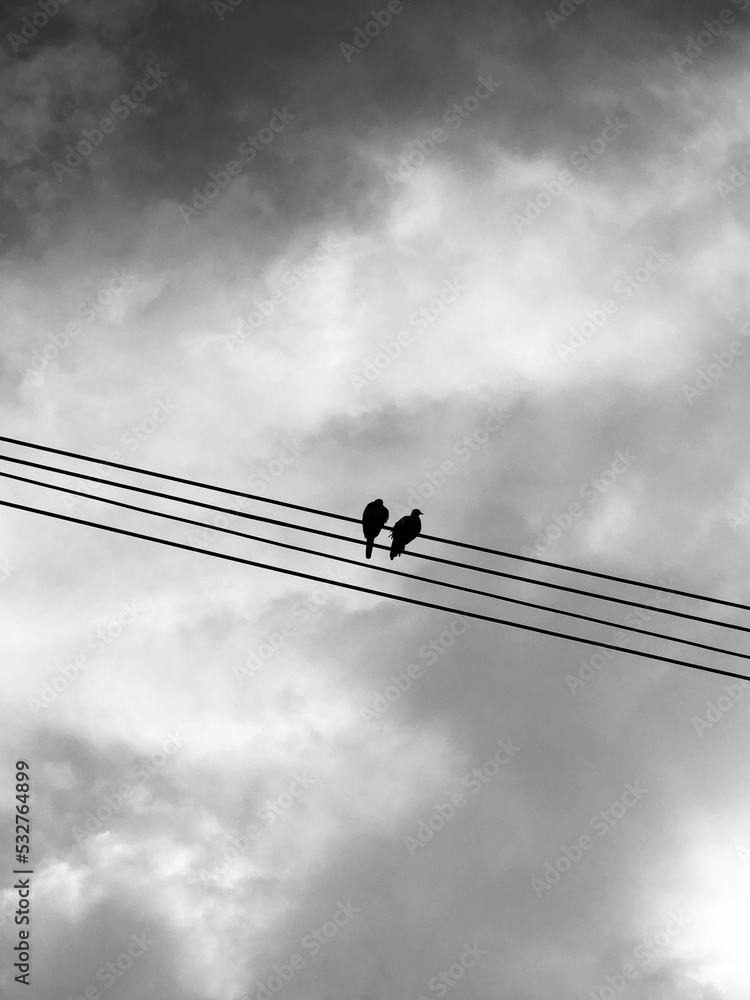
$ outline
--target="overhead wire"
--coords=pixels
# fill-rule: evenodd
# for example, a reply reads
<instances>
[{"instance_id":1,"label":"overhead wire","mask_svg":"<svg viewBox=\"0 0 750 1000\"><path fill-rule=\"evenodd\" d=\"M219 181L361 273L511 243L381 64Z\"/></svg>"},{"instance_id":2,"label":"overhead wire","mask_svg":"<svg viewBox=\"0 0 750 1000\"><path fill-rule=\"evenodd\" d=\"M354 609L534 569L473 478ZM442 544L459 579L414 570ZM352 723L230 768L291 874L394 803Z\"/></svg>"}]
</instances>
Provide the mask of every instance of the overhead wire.
<instances>
[{"instance_id":1,"label":"overhead wire","mask_svg":"<svg viewBox=\"0 0 750 1000\"><path fill-rule=\"evenodd\" d=\"M744 680L750 679L745 675L654 653L622 647L617 645L518 622L510 621L471 611L453 608L409 597L376 590L299 571L256 561L225 553L216 552L167 539L163 539L130 530L40 509L0 499L0 505L14 509L73 523L81 524L106 531L212 557L307 580L414 605L521 630L612 650L718 675Z\"/></svg>"},{"instance_id":2,"label":"overhead wire","mask_svg":"<svg viewBox=\"0 0 750 1000\"><path fill-rule=\"evenodd\" d=\"M375 571L497 600L609 627L667 641L675 642L708 651L750 660L750 655L700 642L644 629L640 626L621 624L564 609L552 608L529 601L480 590L458 584L425 577L394 569L387 568L277 540L250 534L221 526L212 529L211 525L185 517L141 507L106 497L100 497L67 487L2 472L3 476L12 480L80 497L90 501L100 502L120 508L202 528L206 528L247 540L259 542Z\"/></svg>"},{"instance_id":3,"label":"overhead wire","mask_svg":"<svg viewBox=\"0 0 750 1000\"><path fill-rule=\"evenodd\" d=\"M323 510L273 498L256 495L228 488L119 463L49 446L0 435L0 441L84 461L211 491L217 492L313 514L359 524L359 518ZM517 560L610 581L721 605L739 610L750 611L750 606L720 598L711 597L647 582L578 567L447 538L420 533L420 538L446 545L451 545L489 554Z\"/></svg>"},{"instance_id":4,"label":"overhead wire","mask_svg":"<svg viewBox=\"0 0 750 1000\"><path fill-rule=\"evenodd\" d=\"M405 555L457 568L513 580L607 602L650 611L669 616L744 632L750 631L746 626L731 622L723 622L702 616L663 607L657 609L646 603L589 591L549 581L536 579L495 569L460 562L424 553L406 550ZM335 539L352 544L361 545L360 541L347 536L314 528L212 504L206 501L176 496L127 483L123 483L71 470L62 469L22 458L0 455L1 460L83 480L216 511L222 513ZM375 547L381 549L388 547L376 543ZM0 476L8 476L1 469ZM176 477L164 476L170 480ZM666 588L661 592L668 593Z\"/></svg>"}]
</instances>

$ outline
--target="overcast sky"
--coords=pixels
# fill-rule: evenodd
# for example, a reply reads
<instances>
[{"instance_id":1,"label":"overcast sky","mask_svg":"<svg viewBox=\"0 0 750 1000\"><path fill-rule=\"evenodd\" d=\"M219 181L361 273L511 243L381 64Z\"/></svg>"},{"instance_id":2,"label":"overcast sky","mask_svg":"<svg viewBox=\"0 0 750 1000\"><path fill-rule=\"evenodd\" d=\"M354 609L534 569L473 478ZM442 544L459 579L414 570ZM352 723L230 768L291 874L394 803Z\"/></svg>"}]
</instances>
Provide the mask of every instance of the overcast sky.
<instances>
[{"instance_id":1,"label":"overcast sky","mask_svg":"<svg viewBox=\"0 0 750 1000\"><path fill-rule=\"evenodd\" d=\"M748 219L750 2L491 2L320 3L200 0L12 1L1 16L0 428L10 436L355 517L377 496L398 516L419 505L426 533L744 603L750 549ZM5 508L0 511L2 686L0 980L9 998L112 1000L549 1000L748 1000L750 797L745 778L750 694L730 679L410 605ZM625 623L741 651L742 633L448 567L376 551L370 565L353 567L4 480L1 498L358 585L741 672L742 660L618 630ZM14 773L17 759L30 762L32 790L32 986L14 984ZM744 613L419 540L409 548L740 624ZM371 571L387 567L596 616L613 624L599 626ZM358 560L364 548L233 517L230 527ZM248 502L242 509L360 538L358 526ZM214 524L216 513L78 483L82 489ZM84 470L82 465L3 444L1 453ZM172 484L165 490L222 504L224 497ZM3 471L69 484L64 477L2 464Z\"/></svg>"}]
</instances>

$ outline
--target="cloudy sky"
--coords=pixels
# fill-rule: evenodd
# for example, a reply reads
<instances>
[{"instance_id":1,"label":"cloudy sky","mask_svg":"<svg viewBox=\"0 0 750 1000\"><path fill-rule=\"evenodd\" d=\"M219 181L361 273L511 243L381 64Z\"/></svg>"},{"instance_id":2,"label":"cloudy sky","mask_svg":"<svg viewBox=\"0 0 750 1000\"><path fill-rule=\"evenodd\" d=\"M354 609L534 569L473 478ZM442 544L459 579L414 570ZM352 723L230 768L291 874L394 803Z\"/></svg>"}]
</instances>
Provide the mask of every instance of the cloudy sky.
<instances>
[{"instance_id":1,"label":"cloudy sky","mask_svg":"<svg viewBox=\"0 0 750 1000\"><path fill-rule=\"evenodd\" d=\"M379 495L397 516L419 505L426 533L742 602L750 553L748 219L750 2L488 2L322 3L186 0L12 0L1 17L0 424L4 435L351 516ZM2 639L0 979L6 996L45 1000L420 1000L584 1000L746 1000L750 869L750 798L742 767L749 749L747 689L725 678L474 620L4 508L0 516ZM4 479L2 499L350 583L610 642L624 622L726 648L743 649L741 633L447 567L406 557L398 569L604 618L600 627L87 501ZM31 764L32 986L14 983L14 770L17 759ZM737 623L743 612L529 566L529 575ZM358 560L360 547L233 517L231 527ZM743 661L627 632L624 645L742 672ZM358 526L248 501L243 510L358 537ZM421 540L412 550L518 573L523 564ZM217 513L93 486L90 491L216 525ZM1 453L92 472L77 463L3 444ZM174 484L167 491L231 506L238 501Z\"/></svg>"}]
</instances>

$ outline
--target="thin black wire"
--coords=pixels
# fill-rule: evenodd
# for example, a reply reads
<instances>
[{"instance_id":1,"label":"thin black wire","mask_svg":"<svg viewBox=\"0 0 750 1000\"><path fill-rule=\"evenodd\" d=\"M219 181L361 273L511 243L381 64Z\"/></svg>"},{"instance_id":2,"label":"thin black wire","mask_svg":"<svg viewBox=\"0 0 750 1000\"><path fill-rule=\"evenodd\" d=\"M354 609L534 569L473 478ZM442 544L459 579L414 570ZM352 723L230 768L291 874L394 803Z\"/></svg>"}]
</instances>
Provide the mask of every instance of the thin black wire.
<instances>
[{"instance_id":1,"label":"thin black wire","mask_svg":"<svg viewBox=\"0 0 750 1000\"><path fill-rule=\"evenodd\" d=\"M367 594L474 619L608 649L710 673L742 680L750 680L746 675L647 652L533 626L501 619L475 612L461 610L386 592L379 591L298 571L271 565L223 553L215 552L197 547L71 516L38 509L0 499L0 505L56 519L84 525L118 534L246 565Z\"/></svg>"},{"instance_id":2,"label":"thin black wire","mask_svg":"<svg viewBox=\"0 0 750 1000\"><path fill-rule=\"evenodd\" d=\"M403 554L428 561L518 581L607 602L614 603L710 625L732 629L746 633L750 632L749 627L729 622L721 622L705 617L665 608L656 608L644 603L587 591L548 581L538 580L502 571L459 562L408 550ZM24 459L0 455L0 460L6 461L84 480L211 510L322 536L358 545L363 543L349 537L326 531L219 506L203 501L179 497L130 484L122 483L78 472L61 469ZM375 547L379 549L389 548L376 543ZM0 476L8 476L0 469Z\"/></svg>"},{"instance_id":3,"label":"thin black wire","mask_svg":"<svg viewBox=\"0 0 750 1000\"><path fill-rule=\"evenodd\" d=\"M259 502L277 505L317 515L360 524L360 519L267 497L263 497L184 478L118 463L52 447L0 435L0 441L102 465L212 491L232 495ZM567 572L583 574L588 576L716 604L750 612L750 606L741 603L720 599L604 573L473 544L421 533L420 538L442 544L451 545L489 554L527 562L542 566L560 569Z\"/></svg>"},{"instance_id":4,"label":"thin black wire","mask_svg":"<svg viewBox=\"0 0 750 1000\"><path fill-rule=\"evenodd\" d=\"M531 602L429 578L311 549L276 540L249 534L232 529L218 526L214 530L248 540L256 541L375 571L448 588L479 596L507 602L543 611L660 639L689 645L700 649L750 660L750 655L690 640L642 629L636 626L622 625L609 621L566 610L551 608ZM151 515L201 528L212 528L209 524L180 516L144 508L113 499L91 495L68 487L48 483L6 473L1 473L4 477L17 481L107 504L129 510Z\"/></svg>"}]
</instances>

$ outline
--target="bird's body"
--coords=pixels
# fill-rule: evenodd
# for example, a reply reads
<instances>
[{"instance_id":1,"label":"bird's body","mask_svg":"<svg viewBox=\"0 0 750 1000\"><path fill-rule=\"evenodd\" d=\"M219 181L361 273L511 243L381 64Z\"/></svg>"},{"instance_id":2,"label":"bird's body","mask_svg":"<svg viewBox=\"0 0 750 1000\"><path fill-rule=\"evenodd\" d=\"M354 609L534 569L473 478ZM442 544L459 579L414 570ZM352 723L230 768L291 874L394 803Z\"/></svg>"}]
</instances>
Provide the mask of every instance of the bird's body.
<instances>
[{"instance_id":1,"label":"bird's body","mask_svg":"<svg viewBox=\"0 0 750 1000\"><path fill-rule=\"evenodd\" d=\"M377 537L386 524L389 516L389 511L384 505L382 499L376 499L367 505L363 511L362 520L363 533L366 540L366 558L371 558L375 538Z\"/></svg>"},{"instance_id":2,"label":"bird's body","mask_svg":"<svg viewBox=\"0 0 750 1000\"><path fill-rule=\"evenodd\" d=\"M392 541L390 553L390 559L392 560L403 553L407 544L412 541L420 534L421 530L420 510L414 509L411 514L403 517L396 522L391 532Z\"/></svg>"}]
</instances>

